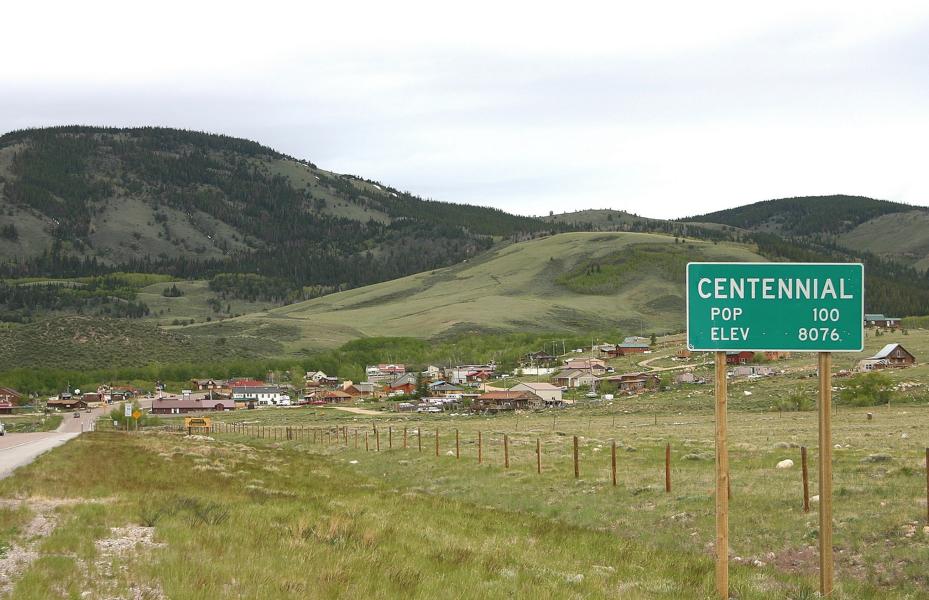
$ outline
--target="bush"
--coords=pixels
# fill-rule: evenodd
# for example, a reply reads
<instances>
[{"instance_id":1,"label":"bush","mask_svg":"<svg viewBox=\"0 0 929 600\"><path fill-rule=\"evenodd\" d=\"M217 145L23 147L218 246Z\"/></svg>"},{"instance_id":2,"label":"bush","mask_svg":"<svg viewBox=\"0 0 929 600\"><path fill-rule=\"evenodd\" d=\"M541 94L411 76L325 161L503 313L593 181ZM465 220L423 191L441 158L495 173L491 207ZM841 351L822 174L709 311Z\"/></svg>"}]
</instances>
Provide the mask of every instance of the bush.
<instances>
[{"instance_id":1,"label":"bush","mask_svg":"<svg viewBox=\"0 0 929 600\"><path fill-rule=\"evenodd\" d=\"M840 402L854 406L869 406L889 404L893 396L892 381L887 374L876 372L870 373L860 373L850 378L841 393L839 398Z\"/></svg>"}]
</instances>

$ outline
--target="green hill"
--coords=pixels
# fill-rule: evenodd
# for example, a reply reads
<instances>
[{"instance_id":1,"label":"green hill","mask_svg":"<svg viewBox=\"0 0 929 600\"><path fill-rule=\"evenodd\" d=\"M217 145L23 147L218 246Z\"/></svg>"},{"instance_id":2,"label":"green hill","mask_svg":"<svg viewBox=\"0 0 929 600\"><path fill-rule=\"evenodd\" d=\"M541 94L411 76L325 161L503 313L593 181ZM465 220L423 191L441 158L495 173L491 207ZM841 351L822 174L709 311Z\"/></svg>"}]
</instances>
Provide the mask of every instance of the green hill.
<instances>
[{"instance_id":1,"label":"green hill","mask_svg":"<svg viewBox=\"0 0 929 600\"><path fill-rule=\"evenodd\" d=\"M496 239L530 234L555 227L532 218L511 215L495 209L430 201L362 178L325 171L308 161L293 158L251 141L197 132L160 128L117 129L88 127L64 127L18 131L0 136L0 276L72 277L104 274L113 270L167 274L184 278L207 278L219 272L256 273L288 281L295 290L314 285L322 292L364 285L459 262L490 247Z\"/></svg>"},{"instance_id":2,"label":"green hill","mask_svg":"<svg viewBox=\"0 0 929 600\"><path fill-rule=\"evenodd\" d=\"M326 296L227 321L185 328L187 334L248 336L270 325L292 332L284 346L291 351L337 346L351 339L376 336L405 336L440 339L485 332L586 332L618 329L628 334L680 330L684 324L684 267L689 260L764 260L744 245L698 241L679 243L671 236L639 233L569 233L501 246L465 263Z\"/></svg>"}]
</instances>

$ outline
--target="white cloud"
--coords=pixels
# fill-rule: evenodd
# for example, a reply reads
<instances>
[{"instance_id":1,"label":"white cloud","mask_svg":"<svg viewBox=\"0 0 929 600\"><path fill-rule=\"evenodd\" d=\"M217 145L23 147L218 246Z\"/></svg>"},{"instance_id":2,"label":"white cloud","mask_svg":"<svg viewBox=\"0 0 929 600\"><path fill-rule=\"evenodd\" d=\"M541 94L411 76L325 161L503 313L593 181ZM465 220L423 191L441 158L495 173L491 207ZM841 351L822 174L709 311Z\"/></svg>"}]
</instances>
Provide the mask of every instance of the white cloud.
<instances>
[{"instance_id":1,"label":"white cloud","mask_svg":"<svg viewBox=\"0 0 929 600\"><path fill-rule=\"evenodd\" d=\"M5 21L11 24L0 43L0 130L65 123L120 125L163 124L245 136L334 170L356 173L437 199L487 204L526 214L608 205L652 216L675 217L778 196L843 192L927 204L929 193L917 161L929 127L927 72L929 6L918 3L777 3L763 8L744 2L690 3L467 3L452 8L436 2L244 3L163 2L158 4L29 2L5 7Z\"/></svg>"}]
</instances>

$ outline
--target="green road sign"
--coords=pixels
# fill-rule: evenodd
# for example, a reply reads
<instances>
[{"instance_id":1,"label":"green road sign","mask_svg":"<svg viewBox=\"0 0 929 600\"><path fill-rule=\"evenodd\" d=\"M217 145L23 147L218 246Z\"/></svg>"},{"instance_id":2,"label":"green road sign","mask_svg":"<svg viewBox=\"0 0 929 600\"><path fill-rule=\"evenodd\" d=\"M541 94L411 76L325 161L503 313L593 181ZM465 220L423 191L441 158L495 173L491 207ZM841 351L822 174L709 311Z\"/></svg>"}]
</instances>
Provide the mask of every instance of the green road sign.
<instances>
[{"instance_id":1,"label":"green road sign","mask_svg":"<svg viewBox=\"0 0 929 600\"><path fill-rule=\"evenodd\" d=\"M862 350L864 308L863 299L864 265L857 263L833 264L805 263L689 263L687 267L687 343L689 349L708 351L769 350L776 351L857 352Z\"/></svg>"}]
</instances>

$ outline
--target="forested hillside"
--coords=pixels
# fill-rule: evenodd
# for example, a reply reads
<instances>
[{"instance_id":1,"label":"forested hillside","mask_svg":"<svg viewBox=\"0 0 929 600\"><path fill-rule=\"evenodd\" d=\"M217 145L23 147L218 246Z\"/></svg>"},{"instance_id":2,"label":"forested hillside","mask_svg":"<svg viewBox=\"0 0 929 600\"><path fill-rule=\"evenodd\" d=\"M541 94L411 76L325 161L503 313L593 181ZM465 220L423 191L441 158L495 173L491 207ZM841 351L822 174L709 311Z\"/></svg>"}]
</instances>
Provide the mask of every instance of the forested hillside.
<instances>
[{"instance_id":1,"label":"forested hillside","mask_svg":"<svg viewBox=\"0 0 929 600\"><path fill-rule=\"evenodd\" d=\"M295 287L318 286L323 290L345 289L459 262L492 246L494 237L520 237L563 227L489 208L429 201L358 177L334 174L250 141L225 136L161 128L119 129L83 127L63 127L12 132L0 137L0 276L86 276L118 271L167 274L185 278L207 278L221 272L256 273L286 281Z\"/></svg>"}]
</instances>

